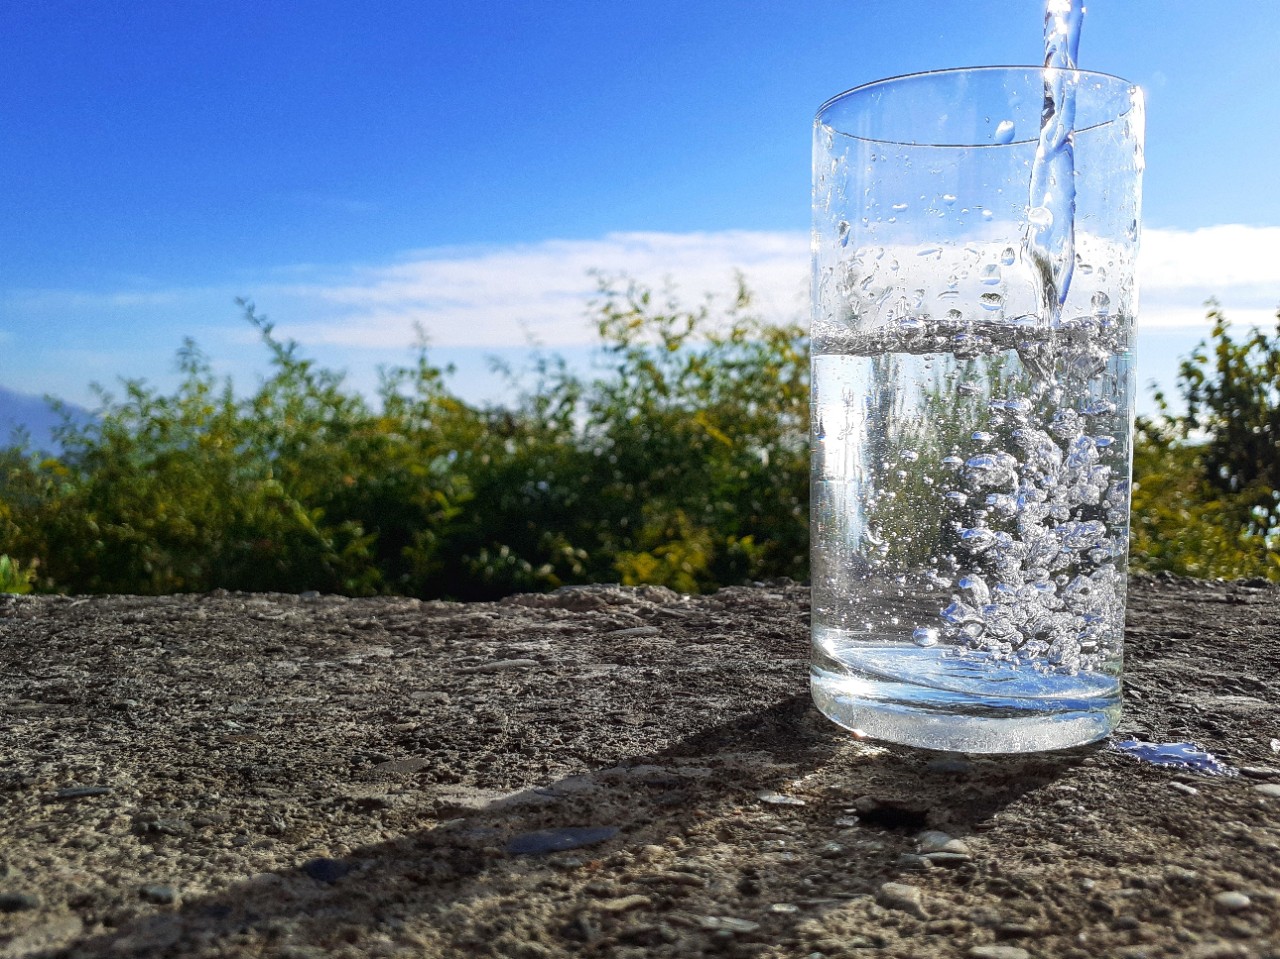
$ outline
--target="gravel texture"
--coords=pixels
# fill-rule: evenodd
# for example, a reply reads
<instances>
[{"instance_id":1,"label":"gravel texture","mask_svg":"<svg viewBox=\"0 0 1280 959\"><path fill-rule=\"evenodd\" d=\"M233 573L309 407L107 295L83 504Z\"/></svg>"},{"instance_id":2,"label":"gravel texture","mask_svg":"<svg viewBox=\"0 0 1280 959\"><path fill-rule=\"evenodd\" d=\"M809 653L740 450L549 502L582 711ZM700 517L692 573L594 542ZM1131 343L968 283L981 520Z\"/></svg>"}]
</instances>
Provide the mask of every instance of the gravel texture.
<instances>
[{"instance_id":1,"label":"gravel texture","mask_svg":"<svg viewBox=\"0 0 1280 959\"><path fill-rule=\"evenodd\" d=\"M1237 774L1216 775L1141 761L1108 745L1016 758L951 756L860 741L815 713L807 694L807 589L783 582L689 598L656 588L586 587L486 604L274 595L0 599L0 957L194 956L363 957L743 956L747 957L1280 957L1280 589L1261 584L1136 577L1131 584L1124 739L1196 743Z\"/></svg>"}]
</instances>

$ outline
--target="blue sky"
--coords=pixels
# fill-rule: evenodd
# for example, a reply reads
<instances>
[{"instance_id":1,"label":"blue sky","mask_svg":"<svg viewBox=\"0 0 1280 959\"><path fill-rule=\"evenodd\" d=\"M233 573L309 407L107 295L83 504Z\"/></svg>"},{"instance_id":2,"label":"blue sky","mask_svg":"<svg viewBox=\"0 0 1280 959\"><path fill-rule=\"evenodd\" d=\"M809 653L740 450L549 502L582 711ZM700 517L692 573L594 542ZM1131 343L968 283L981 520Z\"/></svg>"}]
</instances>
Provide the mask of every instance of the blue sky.
<instances>
[{"instance_id":1,"label":"blue sky","mask_svg":"<svg viewBox=\"0 0 1280 959\"><path fill-rule=\"evenodd\" d=\"M951 66L1035 61L1042 50L1040 5L1026 0L822 0L690 4L671 0L523 2L317 2L23 0L0 6L0 385L86 402L89 382L133 375L170 383L173 352L189 334L244 388L262 371L261 355L232 300L246 295L310 351L368 389L379 364L407 359L417 322L442 357L460 363L459 388L479 397L494 386L479 373L489 352L516 357L529 336L569 351L590 338L585 313L593 267L674 281L691 299L728 287L740 266L772 316L804 315L811 121L818 104L836 92L884 76ZM1141 376L1168 379L1174 358L1202 332L1203 298L1216 294L1237 322L1269 322L1280 299L1280 109L1275 104L1277 26L1270 4L1249 0L1197 4L1152 0L1093 0L1084 21L1080 65L1136 80L1148 94Z\"/></svg>"}]
</instances>

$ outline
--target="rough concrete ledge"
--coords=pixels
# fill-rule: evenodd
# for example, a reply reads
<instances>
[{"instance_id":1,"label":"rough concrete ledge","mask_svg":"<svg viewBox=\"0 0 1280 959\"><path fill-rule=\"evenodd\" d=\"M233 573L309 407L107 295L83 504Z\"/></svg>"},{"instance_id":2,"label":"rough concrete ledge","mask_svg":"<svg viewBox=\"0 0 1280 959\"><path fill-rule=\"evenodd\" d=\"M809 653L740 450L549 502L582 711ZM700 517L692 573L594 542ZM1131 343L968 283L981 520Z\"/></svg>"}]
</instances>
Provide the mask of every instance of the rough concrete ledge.
<instances>
[{"instance_id":1,"label":"rough concrete ledge","mask_svg":"<svg viewBox=\"0 0 1280 959\"><path fill-rule=\"evenodd\" d=\"M690 599L661 589L581 588L487 605L275 595L0 599L0 956L486 956L1019 957L1280 957L1280 588L1139 577L1132 583L1125 734L1158 741L1194 741L1240 772L1213 777L1139 762L1106 745L1019 760L947 756L857 741L814 713L806 689L808 590L786 582Z\"/></svg>"}]
</instances>

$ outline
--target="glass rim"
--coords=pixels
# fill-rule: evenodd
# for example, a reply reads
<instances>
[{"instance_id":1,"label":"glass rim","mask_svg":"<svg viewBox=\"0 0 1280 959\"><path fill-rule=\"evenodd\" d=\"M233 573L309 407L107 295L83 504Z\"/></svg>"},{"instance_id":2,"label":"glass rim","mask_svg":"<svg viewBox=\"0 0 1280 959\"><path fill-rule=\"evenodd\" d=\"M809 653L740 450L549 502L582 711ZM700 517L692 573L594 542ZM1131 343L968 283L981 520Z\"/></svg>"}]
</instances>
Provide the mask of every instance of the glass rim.
<instances>
[{"instance_id":1,"label":"glass rim","mask_svg":"<svg viewBox=\"0 0 1280 959\"><path fill-rule=\"evenodd\" d=\"M1027 64L991 65L942 68L906 73L869 81L834 95L821 104L815 114L814 123L826 127L838 135L863 142L938 149L1002 148L1037 142L1038 136L1014 140L1007 143L936 143L895 140L862 136L841 130L831 124L823 123L823 115L840 102L878 87L935 76L1002 72L1035 73L1042 76L1069 73L1077 76L1115 82L1143 94L1138 84L1114 74L1098 71ZM1126 110L1105 120L1075 129L1075 133L1098 129L1127 116L1130 111Z\"/></svg>"}]
</instances>

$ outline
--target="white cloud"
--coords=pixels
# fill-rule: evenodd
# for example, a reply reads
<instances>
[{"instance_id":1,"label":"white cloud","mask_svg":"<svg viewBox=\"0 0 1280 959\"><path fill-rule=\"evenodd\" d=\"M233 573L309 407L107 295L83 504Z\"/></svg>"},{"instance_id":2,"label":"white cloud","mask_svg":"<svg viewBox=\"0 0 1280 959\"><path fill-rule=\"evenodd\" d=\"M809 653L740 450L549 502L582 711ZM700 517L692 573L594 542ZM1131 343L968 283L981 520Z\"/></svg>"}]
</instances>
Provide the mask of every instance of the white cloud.
<instances>
[{"instance_id":1,"label":"white cloud","mask_svg":"<svg viewBox=\"0 0 1280 959\"><path fill-rule=\"evenodd\" d=\"M417 251L389 263L329 267L313 264L284 264L194 287L148 287L140 277L115 290L10 290L0 295L0 382L38 393L49 389L81 402L89 399L83 385L94 379L110 383L118 375L171 378L173 352L185 335L194 335L220 371L232 374L238 384L252 383L262 370L262 353L232 299L249 293L283 336L298 340L307 354L351 373L353 384L372 389L378 364L405 362L420 324L434 348L453 349L451 357L526 345L530 338L556 349L594 342L588 303L596 293L590 270L629 275L660 290L668 277L685 304L696 305L707 292L732 295L735 269L742 269L763 316L781 321L808 316L809 237L804 232L724 231L691 233L615 233L594 239ZM1192 343L1209 329L1204 301L1215 296L1237 329L1255 325L1272 330L1280 295L1280 228L1225 225L1193 230L1146 229L1141 256L1140 331L1168 343Z\"/></svg>"},{"instance_id":2,"label":"white cloud","mask_svg":"<svg viewBox=\"0 0 1280 959\"><path fill-rule=\"evenodd\" d=\"M1251 227L1240 225L1220 225L1193 230L1148 229L1144 232L1139 265L1141 296L1140 322L1148 328L1207 328L1204 300L1216 297L1235 326L1271 326L1280 300L1280 227Z\"/></svg>"},{"instance_id":3,"label":"white cloud","mask_svg":"<svg viewBox=\"0 0 1280 959\"><path fill-rule=\"evenodd\" d=\"M584 343L593 338L586 307L596 291L591 271L627 275L660 290L668 278L690 304L707 292L732 293L734 270L740 269L757 295L757 307L768 317L788 320L804 315L808 268L808 237L801 233L729 231L689 234L617 233L593 240L557 240L507 247L421 252L389 265L358 267L330 280L274 285L262 290L258 301L278 316L309 316L314 319L287 323L287 333L303 342L365 348L402 347L413 341L415 322L425 329L433 346L496 346L524 344L529 336L550 346Z\"/></svg>"},{"instance_id":4,"label":"white cloud","mask_svg":"<svg viewBox=\"0 0 1280 959\"><path fill-rule=\"evenodd\" d=\"M338 346L358 350L402 349L414 341L414 324L422 325L433 345L443 347L522 345L532 338L551 347L587 343L593 338L586 307L596 292L591 270L628 275L659 289L668 278L689 304L708 292L731 293L734 270L741 269L757 296L757 306L765 316L781 320L802 318L807 314L808 235L800 232L725 231L692 233L616 233L592 240L555 240L511 246L420 251L391 264L352 267L337 273L314 270L308 280L257 286L258 302L281 322L281 330L307 344ZM1280 228L1224 225L1194 230L1147 229L1144 234L1140 264L1142 325L1146 328L1206 328L1204 300L1216 296L1237 325L1270 324L1280 299Z\"/></svg>"}]
</instances>

